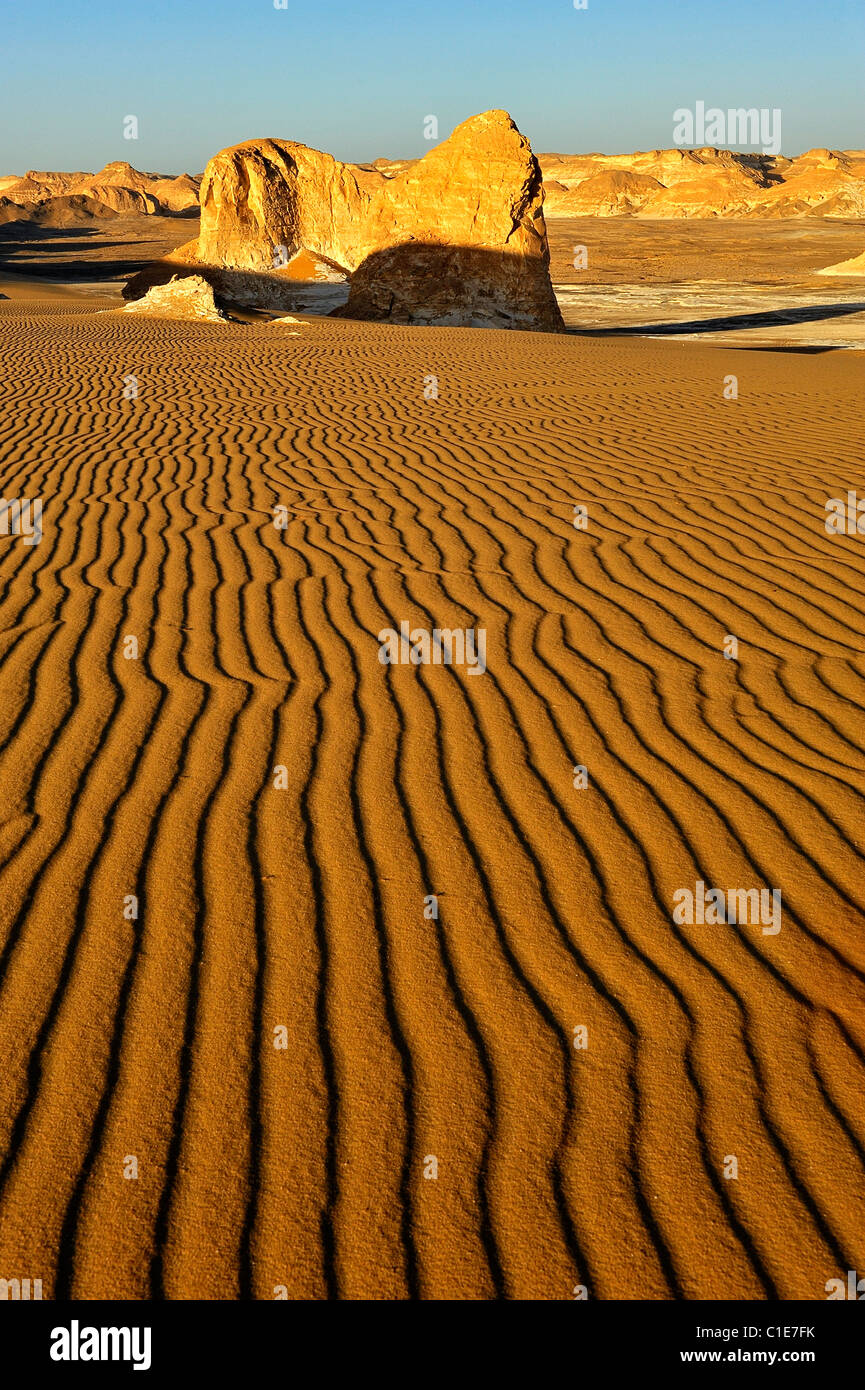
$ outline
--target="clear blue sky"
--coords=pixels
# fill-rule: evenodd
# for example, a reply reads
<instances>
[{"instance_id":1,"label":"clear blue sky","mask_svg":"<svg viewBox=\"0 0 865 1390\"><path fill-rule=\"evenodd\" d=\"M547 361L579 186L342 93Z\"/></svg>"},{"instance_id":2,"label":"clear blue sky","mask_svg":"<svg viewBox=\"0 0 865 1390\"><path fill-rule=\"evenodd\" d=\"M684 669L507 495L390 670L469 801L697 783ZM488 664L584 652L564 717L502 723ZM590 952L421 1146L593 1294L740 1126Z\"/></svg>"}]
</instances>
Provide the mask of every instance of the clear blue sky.
<instances>
[{"instance_id":1,"label":"clear blue sky","mask_svg":"<svg viewBox=\"0 0 865 1390\"><path fill-rule=\"evenodd\" d=\"M269 0L60 0L5 0L0 65L0 175L32 168L96 170L110 159L125 159L145 170L198 172L217 149L264 135L295 139L349 160L420 155L431 147L423 138L423 118L435 113L442 139L467 116L495 106L507 108L538 151L614 153L672 145L673 111L702 100L709 106L782 108L784 154L816 146L865 147L865 0L590 0L587 11L574 11L572 0L290 0L278 11ZM131 113L139 118L139 140L124 140L121 121Z\"/></svg>"}]
</instances>

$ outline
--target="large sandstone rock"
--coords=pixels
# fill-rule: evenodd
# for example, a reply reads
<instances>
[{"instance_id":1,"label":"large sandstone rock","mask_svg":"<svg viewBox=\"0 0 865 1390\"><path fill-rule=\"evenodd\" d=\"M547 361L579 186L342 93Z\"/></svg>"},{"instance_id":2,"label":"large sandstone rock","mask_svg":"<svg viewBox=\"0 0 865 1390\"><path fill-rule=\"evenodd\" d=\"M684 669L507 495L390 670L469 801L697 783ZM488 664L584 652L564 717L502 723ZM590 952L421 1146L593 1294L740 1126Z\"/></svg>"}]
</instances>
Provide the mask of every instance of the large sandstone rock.
<instances>
[{"instance_id":1,"label":"large sandstone rock","mask_svg":"<svg viewBox=\"0 0 865 1390\"><path fill-rule=\"evenodd\" d=\"M307 257L353 274L345 316L428 324L467 324L559 330L563 323L551 288L540 169L529 145L505 111L490 111L466 121L421 160L385 172L374 166L346 165L325 154L296 143L277 140L252 141L220 152L208 164L201 186L201 228L193 256L200 264L235 271L267 273Z\"/></svg>"}]
</instances>

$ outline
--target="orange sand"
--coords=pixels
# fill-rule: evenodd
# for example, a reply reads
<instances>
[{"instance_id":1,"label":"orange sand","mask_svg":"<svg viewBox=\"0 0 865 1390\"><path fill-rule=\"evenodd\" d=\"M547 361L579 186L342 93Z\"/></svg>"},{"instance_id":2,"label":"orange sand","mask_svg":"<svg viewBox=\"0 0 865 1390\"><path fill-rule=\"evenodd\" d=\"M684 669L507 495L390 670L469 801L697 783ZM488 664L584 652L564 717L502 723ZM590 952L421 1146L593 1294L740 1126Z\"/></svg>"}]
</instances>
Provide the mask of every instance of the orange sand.
<instances>
[{"instance_id":1,"label":"orange sand","mask_svg":"<svg viewBox=\"0 0 865 1390\"><path fill-rule=\"evenodd\" d=\"M136 319L36 293L0 301L2 496L44 498L42 544L0 536L0 1021L0 1276L42 1278L45 1297L372 1297L571 1299L579 1282L596 1298L824 1298L827 1279L865 1268L863 935L865 538L826 535L823 501L861 483L862 368L855 354L787 355L673 343L376 326L311 319L302 330ZM417 626L485 627L488 671L381 666L376 633L405 619ZM783 930L673 924L673 893L696 882L783 890ZM574 504L589 506L588 530L573 529ZM722 397L726 374L739 376L739 401ZM739 638L739 661L723 659L725 634ZM587 765L589 789L573 788L574 765ZM422 915L429 893L438 894L439 920Z\"/></svg>"}]
</instances>

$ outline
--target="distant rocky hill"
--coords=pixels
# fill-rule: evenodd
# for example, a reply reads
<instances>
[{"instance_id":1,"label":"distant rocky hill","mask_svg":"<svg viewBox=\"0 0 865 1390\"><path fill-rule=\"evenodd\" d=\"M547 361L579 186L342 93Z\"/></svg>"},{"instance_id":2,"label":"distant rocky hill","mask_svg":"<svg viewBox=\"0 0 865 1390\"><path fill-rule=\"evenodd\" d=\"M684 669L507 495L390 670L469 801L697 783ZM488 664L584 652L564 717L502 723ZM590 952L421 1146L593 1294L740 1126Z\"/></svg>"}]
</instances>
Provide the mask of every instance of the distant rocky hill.
<instances>
[{"instance_id":1,"label":"distant rocky hill","mask_svg":"<svg viewBox=\"0 0 865 1390\"><path fill-rule=\"evenodd\" d=\"M138 171L125 161L113 161L95 174L80 172L70 173L29 170L22 178L16 175L0 177L0 197L3 201L8 221L8 204L20 206L29 215L28 220L45 220L32 214L35 208L43 208L59 199L81 198L121 215L152 215L173 216L196 215L198 208L198 190L201 178L183 174L177 177ZM83 204L78 206L84 221L93 213Z\"/></svg>"},{"instance_id":2,"label":"distant rocky hill","mask_svg":"<svg viewBox=\"0 0 865 1390\"><path fill-rule=\"evenodd\" d=\"M0 195L0 223L25 221L42 227L57 228L80 226L92 221L116 218L118 214L113 208L97 200L81 194L61 194L44 200L18 204Z\"/></svg>"},{"instance_id":3,"label":"distant rocky hill","mask_svg":"<svg viewBox=\"0 0 865 1390\"><path fill-rule=\"evenodd\" d=\"M546 192L544 212L547 217L638 215L651 218L781 217L818 216L854 219L865 216L865 151L833 151L817 148L793 159L709 148L694 150L670 149L620 156L539 154Z\"/></svg>"}]
</instances>

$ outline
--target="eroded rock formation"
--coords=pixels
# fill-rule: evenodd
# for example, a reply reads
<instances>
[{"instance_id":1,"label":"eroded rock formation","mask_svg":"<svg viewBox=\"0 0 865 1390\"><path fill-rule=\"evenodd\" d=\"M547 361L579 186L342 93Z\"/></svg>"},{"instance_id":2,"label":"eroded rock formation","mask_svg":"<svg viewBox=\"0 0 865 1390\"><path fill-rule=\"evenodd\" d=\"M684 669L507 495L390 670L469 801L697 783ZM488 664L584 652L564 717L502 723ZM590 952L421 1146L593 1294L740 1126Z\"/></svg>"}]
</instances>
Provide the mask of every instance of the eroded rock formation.
<instances>
[{"instance_id":1,"label":"eroded rock formation","mask_svg":"<svg viewBox=\"0 0 865 1390\"><path fill-rule=\"evenodd\" d=\"M467 120L422 159L388 176L373 166L346 165L325 154L295 143L277 140L252 141L220 152L207 166L201 188L201 226L197 246L181 248L174 256L227 270L290 275L299 258L306 257L352 274L348 304L340 312L348 316L424 324L464 324L557 330L563 326L550 282L541 172L529 144L505 111L491 111Z\"/></svg>"}]
</instances>

